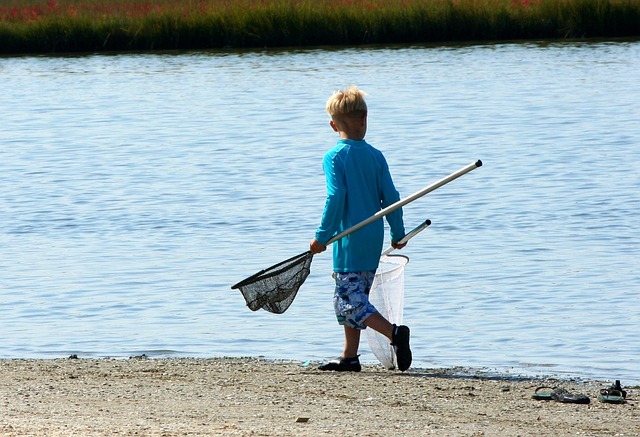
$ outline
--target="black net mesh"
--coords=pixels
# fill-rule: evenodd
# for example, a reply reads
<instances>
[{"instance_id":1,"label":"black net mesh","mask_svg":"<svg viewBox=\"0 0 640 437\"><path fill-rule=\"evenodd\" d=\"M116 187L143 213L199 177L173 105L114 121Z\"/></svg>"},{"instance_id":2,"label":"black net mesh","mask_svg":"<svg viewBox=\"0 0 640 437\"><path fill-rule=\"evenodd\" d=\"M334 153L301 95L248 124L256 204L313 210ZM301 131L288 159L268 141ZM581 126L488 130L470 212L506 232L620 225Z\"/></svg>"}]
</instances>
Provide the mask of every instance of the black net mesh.
<instances>
[{"instance_id":1,"label":"black net mesh","mask_svg":"<svg viewBox=\"0 0 640 437\"><path fill-rule=\"evenodd\" d=\"M261 308L270 312L280 314L286 311L293 301L299 289L309 274L313 254L308 251L270 267L236 284L231 288L240 290L249 308L254 311Z\"/></svg>"}]
</instances>

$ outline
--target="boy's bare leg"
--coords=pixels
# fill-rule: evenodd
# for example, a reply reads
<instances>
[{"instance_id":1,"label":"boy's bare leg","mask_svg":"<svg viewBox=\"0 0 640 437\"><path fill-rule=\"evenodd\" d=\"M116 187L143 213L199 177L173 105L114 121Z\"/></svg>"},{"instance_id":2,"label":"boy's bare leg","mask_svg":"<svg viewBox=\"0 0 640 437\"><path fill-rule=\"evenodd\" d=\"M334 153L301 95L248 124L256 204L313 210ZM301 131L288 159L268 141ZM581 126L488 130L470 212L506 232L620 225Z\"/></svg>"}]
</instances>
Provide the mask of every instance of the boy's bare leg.
<instances>
[{"instance_id":1,"label":"boy's bare leg","mask_svg":"<svg viewBox=\"0 0 640 437\"><path fill-rule=\"evenodd\" d=\"M356 329L345 325L344 327L345 337L345 342L344 349L342 357L347 358L352 358L357 356L358 354L359 343L360 341L361 330Z\"/></svg>"},{"instance_id":2,"label":"boy's bare leg","mask_svg":"<svg viewBox=\"0 0 640 437\"><path fill-rule=\"evenodd\" d=\"M367 327L373 329L378 332L385 336L391 340L393 339L393 324L387 321L380 313L376 312L367 317L364 323Z\"/></svg>"},{"instance_id":3,"label":"boy's bare leg","mask_svg":"<svg viewBox=\"0 0 640 437\"><path fill-rule=\"evenodd\" d=\"M361 334L361 330L355 329L345 325L344 327L345 333L345 345L342 357L349 358L357 356ZM379 313L375 312L368 317L364 323L368 327L384 335L391 340L393 339L393 325L388 321Z\"/></svg>"},{"instance_id":4,"label":"boy's bare leg","mask_svg":"<svg viewBox=\"0 0 640 437\"><path fill-rule=\"evenodd\" d=\"M324 371L340 371L361 372L361 365L358 356L358 351L360 339L360 330L349 327L345 325L344 327L345 337L344 351L341 357L318 366L318 369Z\"/></svg>"}]
</instances>

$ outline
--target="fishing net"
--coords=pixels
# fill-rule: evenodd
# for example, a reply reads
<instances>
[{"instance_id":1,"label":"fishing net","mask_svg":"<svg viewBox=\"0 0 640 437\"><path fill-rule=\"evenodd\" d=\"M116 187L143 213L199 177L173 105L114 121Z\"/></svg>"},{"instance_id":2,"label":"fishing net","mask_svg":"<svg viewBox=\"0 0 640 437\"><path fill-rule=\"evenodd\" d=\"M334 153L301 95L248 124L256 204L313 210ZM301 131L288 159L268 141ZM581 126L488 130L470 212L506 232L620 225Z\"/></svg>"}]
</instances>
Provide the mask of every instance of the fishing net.
<instances>
[{"instance_id":1,"label":"fishing net","mask_svg":"<svg viewBox=\"0 0 640 437\"><path fill-rule=\"evenodd\" d=\"M403 323L404 291L404 267L410 261L408 257L401 255L389 255L381 258L369 296L369 301L375 306L379 313L392 323L399 325ZM395 353L389 339L385 336L372 329L366 329L365 333L370 349L379 361L388 369L393 369L397 366Z\"/></svg>"},{"instance_id":2,"label":"fishing net","mask_svg":"<svg viewBox=\"0 0 640 437\"><path fill-rule=\"evenodd\" d=\"M240 290L248 306L253 312L261 308L267 311L278 314L284 313L292 303L300 287L310 273L310 267L313 256L311 252L307 251L259 272L231 287Z\"/></svg>"}]
</instances>

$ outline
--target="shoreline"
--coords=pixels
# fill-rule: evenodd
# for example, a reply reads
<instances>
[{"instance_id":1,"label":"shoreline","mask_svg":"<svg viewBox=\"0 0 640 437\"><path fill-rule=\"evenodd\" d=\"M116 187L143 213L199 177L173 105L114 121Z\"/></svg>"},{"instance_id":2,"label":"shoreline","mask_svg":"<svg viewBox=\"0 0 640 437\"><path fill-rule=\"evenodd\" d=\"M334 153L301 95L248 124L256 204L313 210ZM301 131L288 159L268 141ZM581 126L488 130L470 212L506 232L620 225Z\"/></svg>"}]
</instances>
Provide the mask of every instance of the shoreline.
<instances>
[{"instance_id":1,"label":"shoreline","mask_svg":"<svg viewBox=\"0 0 640 437\"><path fill-rule=\"evenodd\" d=\"M149 358L143 356L127 359L0 359L0 396L3 414L0 429L1 436L178 435L211 435L320 436L337 434L357 436L420 436L424 435L455 436L530 436L551 433L555 436L584 435L591 436L640 435L640 410L636 401L637 387L625 387L628 393L626 404L601 403L597 397L600 389L608 387L612 381L581 381L565 379L486 375L471 369L410 369L406 372L389 371L378 365L365 364L361 373L322 372L316 369L317 363L302 363L254 358ZM562 387L573 393L587 395L591 400L589 405L533 400L532 395L539 386Z\"/></svg>"}]
</instances>

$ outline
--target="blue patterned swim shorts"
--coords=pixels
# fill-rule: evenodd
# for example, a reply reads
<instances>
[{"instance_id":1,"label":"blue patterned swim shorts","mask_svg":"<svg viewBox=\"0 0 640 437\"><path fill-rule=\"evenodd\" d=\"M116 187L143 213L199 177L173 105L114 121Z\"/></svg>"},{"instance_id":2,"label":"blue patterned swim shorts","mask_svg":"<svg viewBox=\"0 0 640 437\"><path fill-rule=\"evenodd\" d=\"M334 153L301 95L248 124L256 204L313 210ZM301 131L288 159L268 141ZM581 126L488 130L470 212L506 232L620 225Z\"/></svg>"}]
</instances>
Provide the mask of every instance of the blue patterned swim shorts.
<instances>
[{"instance_id":1,"label":"blue patterned swim shorts","mask_svg":"<svg viewBox=\"0 0 640 437\"><path fill-rule=\"evenodd\" d=\"M365 319L378 310L369 302L369 294L375 275L375 271L364 271L362 272L334 273L336 285L334 296L334 307L337 319L339 324L348 326L357 329L366 329L366 325L364 325Z\"/></svg>"}]
</instances>

